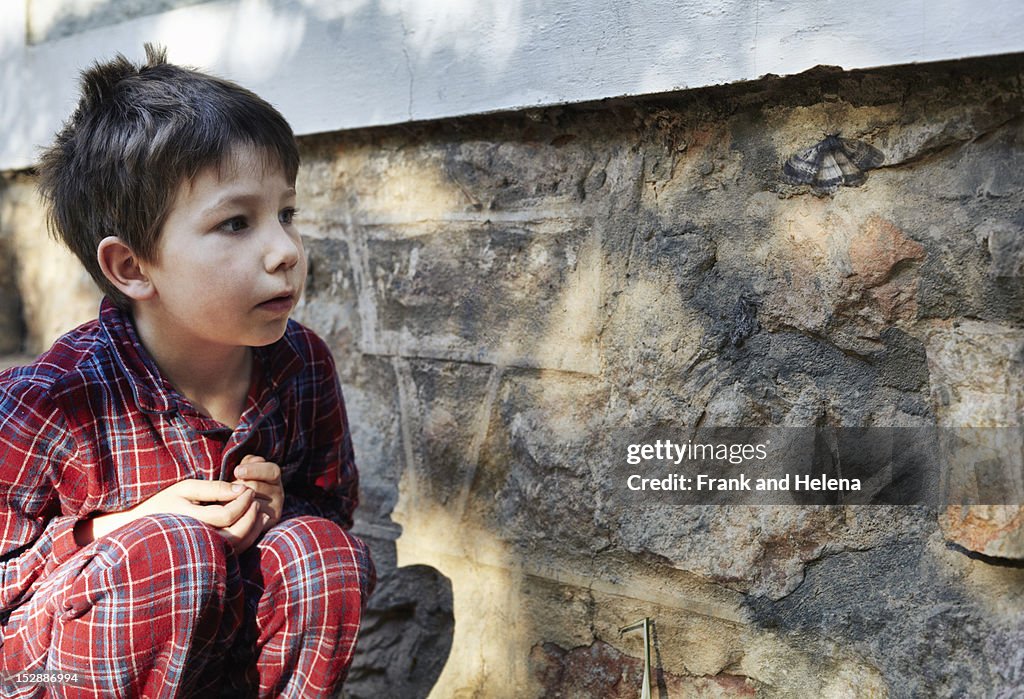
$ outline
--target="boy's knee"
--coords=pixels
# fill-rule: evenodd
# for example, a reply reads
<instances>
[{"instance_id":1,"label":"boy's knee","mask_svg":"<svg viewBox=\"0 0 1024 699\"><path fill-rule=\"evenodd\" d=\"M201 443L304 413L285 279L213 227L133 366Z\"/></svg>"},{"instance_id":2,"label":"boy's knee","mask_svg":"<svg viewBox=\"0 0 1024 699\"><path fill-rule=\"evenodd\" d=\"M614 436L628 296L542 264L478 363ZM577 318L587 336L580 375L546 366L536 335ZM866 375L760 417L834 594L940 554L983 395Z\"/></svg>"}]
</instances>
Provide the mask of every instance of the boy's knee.
<instances>
[{"instance_id":1,"label":"boy's knee","mask_svg":"<svg viewBox=\"0 0 1024 699\"><path fill-rule=\"evenodd\" d=\"M104 609L116 607L118 619L144 619L169 613L186 625L210 613L219 614L231 593L229 588L226 544L214 530L193 518L178 515L162 514L140 518L96 541L94 550L65 592L64 621L76 618L99 605ZM98 619L108 612L96 612Z\"/></svg>"},{"instance_id":2,"label":"boy's knee","mask_svg":"<svg viewBox=\"0 0 1024 699\"><path fill-rule=\"evenodd\" d=\"M192 564L199 565L222 563L226 557L227 546L225 541L213 528L194 518L184 515L165 513L143 517L127 526L136 528L136 534L151 555L164 556L172 563Z\"/></svg>"},{"instance_id":3,"label":"boy's knee","mask_svg":"<svg viewBox=\"0 0 1024 699\"><path fill-rule=\"evenodd\" d=\"M132 579L145 580L173 579L175 590L187 594L191 591L202 592L211 588L223 589L225 583L227 566L227 544L212 528L192 517L174 514L159 514L140 518L110 535L113 540L109 543L121 550Z\"/></svg>"},{"instance_id":4,"label":"boy's knee","mask_svg":"<svg viewBox=\"0 0 1024 699\"><path fill-rule=\"evenodd\" d=\"M268 532L263 543L277 554L274 558L282 563L279 573L286 578L295 578L296 583L309 579L310 574L326 576L328 594L335 592L346 594L357 593L362 600L372 591L375 580L375 574L367 547L361 540L353 536L333 521L324 518L311 516L301 516L280 522Z\"/></svg>"}]
</instances>

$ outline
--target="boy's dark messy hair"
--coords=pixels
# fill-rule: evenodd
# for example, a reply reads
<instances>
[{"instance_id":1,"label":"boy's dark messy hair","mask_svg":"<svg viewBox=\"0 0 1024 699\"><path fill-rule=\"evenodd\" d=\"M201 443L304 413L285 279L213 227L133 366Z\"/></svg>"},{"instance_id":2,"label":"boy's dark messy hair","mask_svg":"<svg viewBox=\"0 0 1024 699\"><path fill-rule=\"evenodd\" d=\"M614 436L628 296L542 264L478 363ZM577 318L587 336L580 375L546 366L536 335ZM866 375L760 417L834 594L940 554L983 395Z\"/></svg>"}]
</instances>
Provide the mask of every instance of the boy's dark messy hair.
<instances>
[{"instance_id":1,"label":"boy's dark messy hair","mask_svg":"<svg viewBox=\"0 0 1024 699\"><path fill-rule=\"evenodd\" d=\"M77 255L103 292L123 308L128 308L128 300L104 275L97 259L97 244L107 236L119 236L142 261L155 261L159 235L179 186L203 169L223 163L237 146L252 146L265 155L268 164L280 165L289 181L294 182L300 159L292 130L281 114L257 95L229 81L166 62L166 50L146 44L146 62L138 67L122 55L82 72L82 95L76 110L41 158L39 189L49 204L49 229Z\"/></svg>"}]
</instances>

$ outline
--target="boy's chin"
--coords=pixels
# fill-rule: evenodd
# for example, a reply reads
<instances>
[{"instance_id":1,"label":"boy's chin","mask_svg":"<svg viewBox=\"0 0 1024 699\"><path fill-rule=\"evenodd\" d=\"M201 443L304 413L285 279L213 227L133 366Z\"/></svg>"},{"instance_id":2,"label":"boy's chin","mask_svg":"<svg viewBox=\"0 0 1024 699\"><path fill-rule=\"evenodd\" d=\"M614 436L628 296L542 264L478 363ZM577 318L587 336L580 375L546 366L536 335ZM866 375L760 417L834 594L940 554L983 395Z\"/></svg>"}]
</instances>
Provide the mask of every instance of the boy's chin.
<instances>
[{"instance_id":1,"label":"boy's chin","mask_svg":"<svg viewBox=\"0 0 1024 699\"><path fill-rule=\"evenodd\" d=\"M267 331L259 333L254 337L249 338L250 341L247 344L252 347L264 347L276 343L284 336L287 329L287 317L280 324L280 328L267 329Z\"/></svg>"}]
</instances>

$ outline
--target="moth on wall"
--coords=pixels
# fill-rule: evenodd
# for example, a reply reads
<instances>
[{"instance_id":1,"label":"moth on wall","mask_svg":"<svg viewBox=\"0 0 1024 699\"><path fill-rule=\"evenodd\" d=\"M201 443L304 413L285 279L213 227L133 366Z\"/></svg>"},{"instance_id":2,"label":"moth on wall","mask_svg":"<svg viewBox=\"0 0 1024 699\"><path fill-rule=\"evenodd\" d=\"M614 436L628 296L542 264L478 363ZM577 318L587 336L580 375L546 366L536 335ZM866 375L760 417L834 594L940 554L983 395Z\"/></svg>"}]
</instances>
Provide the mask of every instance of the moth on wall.
<instances>
[{"instance_id":1,"label":"moth on wall","mask_svg":"<svg viewBox=\"0 0 1024 699\"><path fill-rule=\"evenodd\" d=\"M828 134L825 139L806 150L791 156L783 166L784 180L790 184L809 184L817 194L833 194L841 185L850 186L860 186L866 179L865 171L882 165L885 157L881 151L862 141L842 138L837 134Z\"/></svg>"}]
</instances>

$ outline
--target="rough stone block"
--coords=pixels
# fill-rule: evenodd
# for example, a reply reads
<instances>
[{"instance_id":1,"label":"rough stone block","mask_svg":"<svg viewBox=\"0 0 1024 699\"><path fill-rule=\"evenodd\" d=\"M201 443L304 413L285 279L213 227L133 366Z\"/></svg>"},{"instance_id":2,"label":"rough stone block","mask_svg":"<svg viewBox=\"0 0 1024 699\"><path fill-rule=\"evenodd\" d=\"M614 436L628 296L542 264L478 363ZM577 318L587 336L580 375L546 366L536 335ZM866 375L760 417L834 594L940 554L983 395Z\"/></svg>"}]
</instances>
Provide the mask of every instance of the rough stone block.
<instances>
[{"instance_id":1,"label":"rough stone block","mask_svg":"<svg viewBox=\"0 0 1024 699\"><path fill-rule=\"evenodd\" d=\"M13 208L8 202L6 181L0 179L0 355L7 355L20 352L23 347L25 334L20 291L17 284L18 251L13 241L14 223L8 221Z\"/></svg>"},{"instance_id":2,"label":"rough stone block","mask_svg":"<svg viewBox=\"0 0 1024 699\"><path fill-rule=\"evenodd\" d=\"M435 570L426 566L414 565L395 570L380 578L361 620L360 635L361 639L347 679L343 696L352 699L372 699L389 696L413 699L427 697L441 672L450 651L453 631L451 583Z\"/></svg>"},{"instance_id":3,"label":"rough stone block","mask_svg":"<svg viewBox=\"0 0 1024 699\"><path fill-rule=\"evenodd\" d=\"M573 133L560 132L537 124L527 139L515 138L507 141L479 140L465 140L451 146L446 152L445 171L449 178L465 191L475 207L485 211L496 211L540 209L550 211L579 204L585 199L588 190L593 191L599 188L603 172L598 168L594 174L596 154L589 147L589 139L581 139Z\"/></svg>"},{"instance_id":4,"label":"rough stone block","mask_svg":"<svg viewBox=\"0 0 1024 699\"><path fill-rule=\"evenodd\" d=\"M485 366L426 360L409 360L395 359L394 364L398 382L403 435L409 460L401 480L402 507L408 511L429 504L450 508L456 519L460 517L473 482L481 434L487 423L493 390L490 386L493 370Z\"/></svg>"},{"instance_id":5,"label":"rough stone block","mask_svg":"<svg viewBox=\"0 0 1024 699\"><path fill-rule=\"evenodd\" d=\"M21 301L25 332L23 349L29 354L37 354L48 348L56 338L81 323L96 317L101 296L96 286L79 261L63 246L49 236L45 220L45 208L36 191L34 178L18 177L9 182L3 197L1 218L12 233L10 239L16 250L16 278Z\"/></svg>"},{"instance_id":6,"label":"rough stone block","mask_svg":"<svg viewBox=\"0 0 1024 699\"><path fill-rule=\"evenodd\" d=\"M487 522L500 537L529 548L547 540L577 551L598 550L608 545L608 532L594 520L594 507L601 499L595 476L604 467L609 455L605 417L608 395L605 385L589 377L548 372L510 371L505 374L497 393L480 454L469 505L480 521Z\"/></svg>"},{"instance_id":7,"label":"rough stone block","mask_svg":"<svg viewBox=\"0 0 1024 699\"><path fill-rule=\"evenodd\" d=\"M992 557L1016 560L1024 560L1024 505L975 505L973 506L951 506L942 513L939 521L946 539L970 551Z\"/></svg>"},{"instance_id":8,"label":"rough stone block","mask_svg":"<svg viewBox=\"0 0 1024 699\"><path fill-rule=\"evenodd\" d=\"M1024 406L1024 364L1020 361L1024 353L1024 330L998 323L989 323L973 320L965 320L935 325L926 332L926 342L931 392L939 425L954 427L1008 427L1021 425L1021 410Z\"/></svg>"},{"instance_id":9,"label":"rough stone block","mask_svg":"<svg viewBox=\"0 0 1024 699\"><path fill-rule=\"evenodd\" d=\"M297 320L313 328L343 357L353 357L358 351L356 344L361 334L361 326L357 295L348 243L336 237L305 237L304 242L308 268L305 293L293 316Z\"/></svg>"},{"instance_id":10,"label":"rough stone block","mask_svg":"<svg viewBox=\"0 0 1024 699\"><path fill-rule=\"evenodd\" d=\"M406 468L406 452L403 437L401 401L397 379L392 363L386 358L364 357L358 362L345 361L344 355L338 355L339 371L346 401L356 460L360 470L360 517L371 523L390 524L390 516L399 498L399 482Z\"/></svg>"},{"instance_id":11,"label":"rough stone block","mask_svg":"<svg viewBox=\"0 0 1024 699\"><path fill-rule=\"evenodd\" d=\"M549 642L534 647L529 657L533 670L544 691L539 696L556 696L568 699L598 697L613 699L632 699L638 695L644 673L642 659L627 656L608 644L598 640L589 646L565 649ZM725 673L710 677L684 678L659 670L655 666L650 681L652 691L665 691L670 696L683 696L703 699L756 696L756 684L743 676Z\"/></svg>"},{"instance_id":12,"label":"rough stone block","mask_svg":"<svg viewBox=\"0 0 1024 699\"><path fill-rule=\"evenodd\" d=\"M373 316L363 318L366 352L412 356L427 356L508 366L531 366L594 373L597 369L595 344L598 325L600 264L586 228L550 223L522 225L451 226L422 235L410 236L397 232L374 231L366 242L362 293L368 297L364 305Z\"/></svg>"},{"instance_id":13,"label":"rough stone block","mask_svg":"<svg viewBox=\"0 0 1024 699\"><path fill-rule=\"evenodd\" d=\"M1012 223L1003 221L985 221L975 231L978 241L985 243L991 260L990 273L993 277L1001 278L1012 277L1021 277L1024 273L1024 229Z\"/></svg>"}]
</instances>

